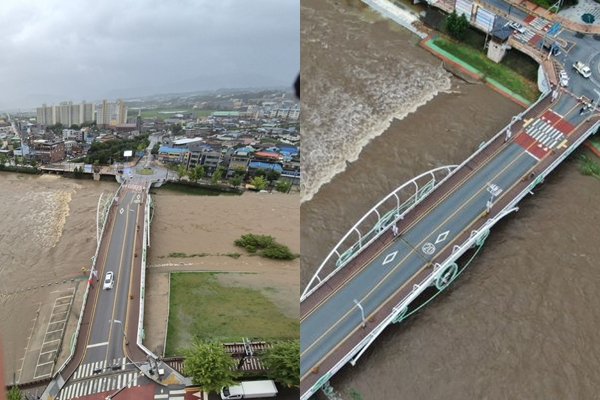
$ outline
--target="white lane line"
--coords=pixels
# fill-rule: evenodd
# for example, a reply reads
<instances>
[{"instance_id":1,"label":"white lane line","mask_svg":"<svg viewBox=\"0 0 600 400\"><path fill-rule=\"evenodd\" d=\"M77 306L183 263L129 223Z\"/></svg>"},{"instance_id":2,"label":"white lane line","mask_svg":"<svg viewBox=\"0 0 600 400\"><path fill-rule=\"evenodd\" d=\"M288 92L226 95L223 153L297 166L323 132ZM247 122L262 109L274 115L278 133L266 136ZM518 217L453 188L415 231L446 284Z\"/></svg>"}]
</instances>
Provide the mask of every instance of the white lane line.
<instances>
[{"instance_id":1,"label":"white lane line","mask_svg":"<svg viewBox=\"0 0 600 400\"><path fill-rule=\"evenodd\" d=\"M106 342L98 343L90 345L87 346L88 350L90 348L103 346L108 345L109 342L108 341Z\"/></svg>"},{"instance_id":2,"label":"white lane line","mask_svg":"<svg viewBox=\"0 0 600 400\"><path fill-rule=\"evenodd\" d=\"M526 150L526 153L536 160L539 161L540 161L540 159L533 155L533 154Z\"/></svg>"}]
</instances>

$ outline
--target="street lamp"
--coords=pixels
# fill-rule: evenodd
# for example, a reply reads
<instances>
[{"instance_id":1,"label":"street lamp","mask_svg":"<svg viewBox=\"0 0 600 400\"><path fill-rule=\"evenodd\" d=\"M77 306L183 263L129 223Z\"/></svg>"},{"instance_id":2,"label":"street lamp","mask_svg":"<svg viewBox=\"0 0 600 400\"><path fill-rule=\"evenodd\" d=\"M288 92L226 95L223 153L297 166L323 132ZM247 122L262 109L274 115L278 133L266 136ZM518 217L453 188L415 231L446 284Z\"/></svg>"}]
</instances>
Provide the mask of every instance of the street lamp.
<instances>
[{"instance_id":1,"label":"street lamp","mask_svg":"<svg viewBox=\"0 0 600 400\"><path fill-rule=\"evenodd\" d=\"M364 314L364 310L362 306L358 301L358 300L355 299L353 300L357 307L359 308L361 312L362 322L362 327L365 328L366 326L366 322Z\"/></svg>"}]
</instances>

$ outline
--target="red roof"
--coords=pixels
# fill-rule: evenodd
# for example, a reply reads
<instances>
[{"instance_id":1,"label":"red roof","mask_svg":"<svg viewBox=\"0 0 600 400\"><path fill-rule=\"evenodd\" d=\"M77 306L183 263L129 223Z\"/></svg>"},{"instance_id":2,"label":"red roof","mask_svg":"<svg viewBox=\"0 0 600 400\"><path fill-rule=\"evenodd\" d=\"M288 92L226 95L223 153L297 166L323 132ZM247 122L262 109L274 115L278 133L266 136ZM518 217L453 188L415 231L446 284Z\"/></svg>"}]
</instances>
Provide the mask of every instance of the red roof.
<instances>
[{"instance_id":1,"label":"red roof","mask_svg":"<svg viewBox=\"0 0 600 400\"><path fill-rule=\"evenodd\" d=\"M266 152L257 152L256 151L255 156L269 157L276 158L280 158L283 156L281 155L276 153Z\"/></svg>"}]
</instances>

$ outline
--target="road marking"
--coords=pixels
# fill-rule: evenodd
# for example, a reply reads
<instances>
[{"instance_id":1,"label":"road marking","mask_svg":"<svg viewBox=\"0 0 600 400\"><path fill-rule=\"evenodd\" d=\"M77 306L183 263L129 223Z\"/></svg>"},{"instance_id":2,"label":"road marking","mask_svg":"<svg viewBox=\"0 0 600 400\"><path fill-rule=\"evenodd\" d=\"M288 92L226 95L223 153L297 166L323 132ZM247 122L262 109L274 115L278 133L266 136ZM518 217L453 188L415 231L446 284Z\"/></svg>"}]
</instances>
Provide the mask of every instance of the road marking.
<instances>
[{"instance_id":1,"label":"road marking","mask_svg":"<svg viewBox=\"0 0 600 400\"><path fill-rule=\"evenodd\" d=\"M447 237L450 232L448 229L447 231L440 233L436 239L435 244L441 243L441 242L445 241Z\"/></svg>"},{"instance_id":2,"label":"road marking","mask_svg":"<svg viewBox=\"0 0 600 400\"><path fill-rule=\"evenodd\" d=\"M124 210L122 207L119 211L120 214L123 214Z\"/></svg>"},{"instance_id":3,"label":"road marking","mask_svg":"<svg viewBox=\"0 0 600 400\"><path fill-rule=\"evenodd\" d=\"M388 264L386 263L392 262L395 258L398 252L399 251L395 251L395 252L388 254L384 260L382 264L383 265Z\"/></svg>"},{"instance_id":4,"label":"road marking","mask_svg":"<svg viewBox=\"0 0 600 400\"><path fill-rule=\"evenodd\" d=\"M436 250L435 246L433 243L427 242L422 245L422 252L427 255L432 255Z\"/></svg>"},{"instance_id":5,"label":"road marking","mask_svg":"<svg viewBox=\"0 0 600 400\"><path fill-rule=\"evenodd\" d=\"M540 159L528 151L526 150L525 152L537 161L538 161L539 163Z\"/></svg>"},{"instance_id":6,"label":"road marking","mask_svg":"<svg viewBox=\"0 0 600 400\"><path fill-rule=\"evenodd\" d=\"M108 345L109 341L105 342L89 345L86 347L89 348L99 347L101 346Z\"/></svg>"}]
</instances>

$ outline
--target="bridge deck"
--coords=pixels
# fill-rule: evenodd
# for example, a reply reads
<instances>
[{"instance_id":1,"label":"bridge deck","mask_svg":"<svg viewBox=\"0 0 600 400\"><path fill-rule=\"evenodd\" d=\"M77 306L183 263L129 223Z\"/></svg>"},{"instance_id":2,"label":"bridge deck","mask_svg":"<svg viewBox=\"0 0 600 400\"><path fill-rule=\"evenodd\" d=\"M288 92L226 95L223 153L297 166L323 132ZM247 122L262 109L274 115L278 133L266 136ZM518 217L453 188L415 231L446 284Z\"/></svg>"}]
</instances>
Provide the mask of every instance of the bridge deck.
<instances>
[{"instance_id":1,"label":"bridge deck","mask_svg":"<svg viewBox=\"0 0 600 400\"><path fill-rule=\"evenodd\" d=\"M431 273L432 264L441 263L451 255L453 245L464 243L471 231L479 228L509 204L532 183L532 171L536 176L545 171L561 154L572 151L572 145L596 122L596 116L587 121L579 115L580 104L563 91L561 98L560 115L553 107L549 96L532 108L512 126L513 139L506 144L502 135L497 138L419 204L398 225L401 234L396 239L388 231L315 292L301 303L301 394L305 393L343 358L383 320L391 313L393 308L411 292L413 285L420 282ZM494 190L489 184L496 185L498 190L490 214L486 216L486 203ZM368 321L365 328L361 328L362 320L360 311L354 303L355 298L362 306Z\"/></svg>"}]
</instances>

